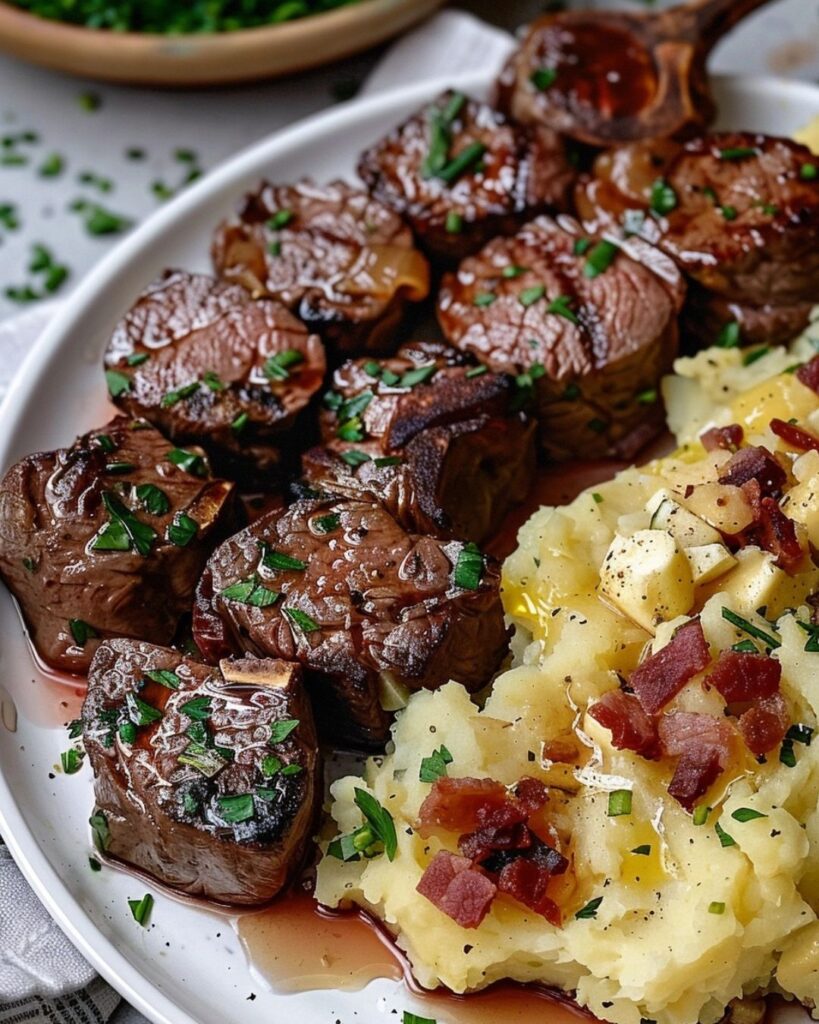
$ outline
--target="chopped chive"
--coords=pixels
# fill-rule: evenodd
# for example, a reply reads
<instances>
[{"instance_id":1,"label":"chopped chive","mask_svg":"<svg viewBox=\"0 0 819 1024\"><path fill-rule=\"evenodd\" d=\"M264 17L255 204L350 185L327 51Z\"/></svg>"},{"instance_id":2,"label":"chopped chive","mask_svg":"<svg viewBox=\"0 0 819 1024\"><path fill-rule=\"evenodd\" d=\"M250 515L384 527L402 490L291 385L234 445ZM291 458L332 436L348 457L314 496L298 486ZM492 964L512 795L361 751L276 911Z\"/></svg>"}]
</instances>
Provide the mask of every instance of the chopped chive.
<instances>
[{"instance_id":1,"label":"chopped chive","mask_svg":"<svg viewBox=\"0 0 819 1024\"><path fill-rule=\"evenodd\" d=\"M194 519L183 512L177 512L173 520L167 527L166 536L169 541L176 546L181 547L187 547L196 536L198 531L199 525Z\"/></svg>"},{"instance_id":2,"label":"chopped chive","mask_svg":"<svg viewBox=\"0 0 819 1024\"><path fill-rule=\"evenodd\" d=\"M218 796L216 800L218 807L218 812L224 821L231 823L240 823L248 820L253 817L255 812L252 793L224 796Z\"/></svg>"},{"instance_id":3,"label":"chopped chive","mask_svg":"<svg viewBox=\"0 0 819 1024\"><path fill-rule=\"evenodd\" d=\"M352 449L341 453L342 460L348 465L354 468L371 461L371 457L365 452L358 450Z\"/></svg>"},{"instance_id":4,"label":"chopped chive","mask_svg":"<svg viewBox=\"0 0 819 1024\"><path fill-rule=\"evenodd\" d=\"M781 641L778 637L766 632L753 624L746 619L723 606L722 611L722 617L731 623L738 629L761 641L771 649L778 649L781 645Z\"/></svg>"},{"instance_id":5,"label":"chopped chive","mask_svg":"<svg viewBox=\"0 0 819 1024\"><path fill-rule=\"evenodd\" d=\"M325 534L330 533L339 528L341 522L340 517L337 513L329 513L324 515L316 517L312 522L316 529L321 533Z\"/></svg>"},{"instance_id":6,"label":"chopped chive","mask_svg":"<svg viewBox=\"0 0 819 1024\"><path fill-rule=\"evenodd\" d=\"M320 627L311 616L299 609L291 608L284 608L284 612L303 634L308 634L319 630Z\"/></svg>"},{"instance_id":7,"label":"chopped chive","mask_svg":"<svg viewBox=\"0 0 819 1024\"><path fill-rule=\"evenodd\" d=\"M301 773L302 769L301 765L295 763L291 763L286 766L282 769L282 776L293 776Z\"/></svg>"},{"instance_id":8,"label":"chopped chive","mask_svg":"<svg viewBox=\"0 0 819 1024\"><path fill-rule=\"evenodd\" d=\"M177 389L167 392L162 398L160 403L162 408L168 408L173 406L180 401L190 397L199 390L200 382L196 380L185 385Z\"/></svg>"},{"instance_id":9,"label":"chopped chive","mask_svg":"<svg viewBox=\"0 0 819 1024\"><path fill-rule=\"evenodd\" d=\"M445 231L450 234L458 234L462 232L464 224L464 219L462 214L454 210L450 210L447 214L445 222Z\"/></svg>"},{"instance_id":10,"label":"chopped chive","mask_svg":"<svg viewBox=\"0 0 819 1024\"><path fill-rule=\"evenodd\" d=\"M113 399L131 390L131 381L129 377L115 370L105 370L105 376L109 394Z\"/></svg>"},{"instance_id":11,"label":"chopped chive","mask_svg":"<svg viewBox=\"0 0 819 1024\"><path fill-rule=\"evenodd\" d=\"M713 901L709 904L708 911L711 914L720 915L724 914L726 906L725 902L717 901Z\"/></svg>"},{"instance_id":12,"label":"chopped chive","mask_svg":"<svg viewBox=\"0 0 819 1024\"><path fill-rule=\"evenodd\" d=\"M304 355L299 350L287 349L268 357L263 365L262 370L265 376L272 380L284 381L290 377L290 370L304 362Z\"/></svg>"},{"instance_id":13,"label":"chopped chive","mask_svg":"<svg viewBox=\"0 0 819 1024\"><path fill-rule=\"evenodd\" d=\"M154 899L151 894L147 893L139 900L128 900L128 904L134 919L139 925L145 927L154 903Z\"/></svg>"},{"instance_id":14,"label":"chopped chive","mask_svg":"<svg viewBox=\"0 0 819 1024\"><path fill-rule=\"evenodd\" d=\"M207 370L203 376L202 383L212 391L217 392L222 391L227 389L228 385L224 382L221 379L215 371Z\"/></svg>"},{"instance_id":15,"label":"chopped chive","mask_svg":"<svg viewBox=\"0 0 819 1024\"><path fill-rule=\"evenodd\" d=\"M597 897L591 900L575 913L575 919L579 920L590 919L596 919L598 910L603 901L603 897Z\"/></svg>"},{"instance_id":16,"label":"chopped chive","mask_svg":"<svg viewBox=\"0 0 819 1024\"><path fill-rule=\"evenodd\" d=\"M740 324L736 321L732 321L725 324L721 329L718 335L715 343L717 347L724 348L734 348L739 347L741 339L741 329Z\"/></svg>"},{"instance_id":17,"label":"chopped chive","mask_svg":"<svg viewBox=\"0 0 819 1024\"><path fill-rule=\"evenodd\" d=\"M719 158L724 161L737 161L742 160L759 155L759 150L754 147L730 147L719 150Z\"/></svg>"},{"instance_id":18,"label":"chopped chive","mask_svg":"<svg viewBox=\"0 0 819 1024\"><path fill-rule=\"evenodd\" d=\"M438 171L437 176L448 184L452 184L463 174L470 170L479 162L488 149L483 143L475 141L466 146L461 152Z\"/></svg>"},{"instance_id":19,"label":"chopped chive","mask_svg":"<svg viewBox=\"0 0 819 1024\"><path fill-rule=\"evenodd\" d=\"M732 645L731 649L736 652L743 653L758 653L758 649L753 641L749 639L747 639Z\"/></svg>"},{"instance_id":20,"label":"chopped chive","mask_svg":"<svg viewBox=\"0 0 819 1024\"><path fill-rule=\"evenodd\" d=\"M608 799L608 809L607 813L609 817L626 816L632 814L632 805L633 795L631 790L618 790L610 793Z\"/></svg>"},{"instance_id":21,"label":"chopped chive","mask_svg":"<svg viewBox=\"0 0 819 1024\"><path fill-rule=\"evenodd\" d=\"M403 462L402 457L398 456L387 456L383 457L380 457L373 460L373 464L378 468L382 468L399 465Z\"/></svg>"},{"instance_id":22,"label":"chopped chive","mask_svg":"<svg viewBox=\"0 0 819 1024\"><path fill-rule=\"evenodd\" d=\"M749 366L765 356L772 350L767 345L747 353L743 358L743 366Z\"/></svg>"},{"instance_id":23,"label":"chopped chive","mask_svg":"<svg viewBox=\"0 0 819 1024\"><path fill-rule=\"evenodd\" d=\"M64 169L65 164L64 159L61 154L55 152L48 155L43 161L38 169L38 174L42 177L55 177L61 174Z\"/></svg>"},{"instance_id":24,"label":"chopped chive","mask_svg":"<svg viewBox=\"0 0 819 1024\"><path fill-rule=\"evenodd\" d=\"M466 378L471 379L482 376L488 372L488 367L484 365L473 367L465 373Z\"/></svg>"},{"instance_id":25,"label":"chopped chive","mask_svg":"<svg viewBox=\"0 0 819 1024\"><path fill-rule=\"evenodd\" d=\"M242 433L246 426L249 420L248 413L243 411L232 420L230 425L232 431L236 434Z\"/></svg>"},{"instance_id":26,"label":"chopped chive","mask_svg":"<svg viewBox=\"0 0 819 1024\"><path fill-rule=\"evenodd\" d=\"M527 268L513 264L509 264L503 268L501 273L503 278L510 279L516 278L527 272Z\"/></svg>"},{"instance_id":27,"label":"chopped chive","mask_svg":"<svg viewBox=\"0 0 819 1024\"><path fill-rule=\"evenodd\" d=\"M72 636L76 644L80 647L84 647L88 639L97 638L99 635L95 628L83 620L79 619L69 619L69 628Z\"/></svg>"},{"instance_id":28,"label":"chopped chive","mask_svg":"<svg viewBox=\"0 0 819 1024\"><path fill-rule=\"evenodd\" d=\"M433 363L405 372L401 377L398 386L404 388L412 388L422 383L429 381L436 373L438 369L437 364Z\"/></svg>"},{"instance_id":29,"label":"chopped chive","mask_svg":"<svg viewBox=\"0 0 819 1024\"><path fill-rule=\"evenodd\" d=\"M552 67L542 67L534 71L530 77L530 81L535 88L540 91L546 91L552 87L557 79L558 73L557 69Z\"/></svg>"},{"instance_id":30,"label":"chopped chive","mask_svg":"<svg viewBox=\"0 0 819 1024\"><path fill-rule=\"evenodd\" d=\"M520 303L525 309L542 299L546 290L545 285L541 284L537 284L521 291L518 297Z\"/></svg>"},{"instance_id":31,"label":"chopped chive","mask_svg":"<svg viewBox=\"0 0 819 1024\"><path fill-rule=\"evenodd\" d=\"M71 748L61 753L60 757L62 770L67 775L71 775L77 773L82 766L83 760L83 753L79 750L75 748Z\"/></svg>"},{"instance_id":32,"label":"chopped chive","mask_svg":"<svg viewBox=\"0 0 819 1024\"><path fill-rule=\"evenodd\" d=\"M721 205L720 211L725 220L730 222L737 219L738 213L736 207L729 205Z\"/></svg>"},{"instance_id":33,"label":"chopped chive","mask_svg":"<svg viewBox=\"0 0 819 1024\"><path fill-rule=\"evenodd\" d=\"M126 360L127 365L132 367L141 365L150 358L150 354L146 352L141 353L134 353L128 356Z\"/></svg>"},{"instance_id":34,"label":"chopped chive","mask_svg":"<svg viewBox=\"0 0 819 1024\"><path fill-rule=\"evenodd\" d=\"M274 230L279 230L291 223L294 218L294 214L292 210L286 209L281 209L274 214L267 222L268 227Z\"/></svg>"},{"instance_id":35,"label":"chopped chive","mask_svg":"<svg viewBox=\"0 0 819 1024\"><path fill-rule=\"evenodd\" d=\"M487 307L493 304L497 298L496 292L481 292L476 295L473 300L473 305L479 307Z\"/></svg>"},{"instance_id":36,"label":"chopped chive","mask_svg":"<svg viewBox=\"0 0 819 1024\"><path fill-rule=\"evenodd\" d=\"M590 249L592 242L590 238L579 238L575 240L573 247L573 253L578 256L583 255Z\"/></svg>"},{"instance_id":37,"label":"chopped chive","mask_svg":"<svg viewBox=\"0 0 819 1024\"><path fill-rule=\"evenodd\" d=\"M650 195L650 209L658 215L663 216L673 211L678 206L678 198L676 193L672 187L663 179L658 179L653 183Z\"/></svg>"},{"instance_id":38,"label":"chopped chive","mask_svg":"<svg viewBox=\"0 0 819 1024\"><path fill-rule=\"evenodd\" d=\"M735 820L742 823L768 817L768 815L752 808L742 807L734 811L731 816Z\"/></svg>"},{"instance_id":39,"label":"chopped chive","mask_svg":"<svg viewBox=\"0 0 819 1024\"><path fill-rule=\"evenodd\" d=\"M300 720L296 719L284 719L271 724L269 742L272 744L277 744L282 742L290 736L300 724Z\"/></svg>"},{"instance_id":40,"label":"chopped chive","mask_svg":"<svg viewBox=\"0 0 819 1024\"><path fill-rule=\"evenodd\" d=\"M459 553L454 569L453 580L456 587L467 590L475 590L479 588L484 566L484 558L476 544L470 542L463 547Z\"/></svg>"},{"instance_id":41,"label":"chopped chive","mask_svg":"<svg viewBox=\"0 0 819 1024\"><path fill-rule=\"evenodd\" d=\"M572 298L567 295L560 295L552 300L547 308L547 313L558 315L568 320L574 324L579 324L579 319L575 313L571 309Z\"/></svg>"},{"instance_id":42,"label":"chopped chive","mask_svg":"<svg viewBox=\"0 0 819 1024\"><path fill-rule=\"evenodd\" d=\"M636 400L639 405L649 405L656 404L658 400L658 393L656 389L647 389L636 394Z\"/></svg>"},{"instance_id":43,"label":"chopped chive","mask_svg":"<svg viewBox=\"0 0 819 1024\"><path fill-rule=\"evenodd\" d=\"M711 811L711 808L706 805L699 805L694 809L693 816L693 824L696 826L702 826L706 824Z\"/></svg>"},{"instance_id":44,"label":"chopped chive","mask_svg":"<svg viewBox=\"0 0 819 1024\"><path fill-rule=\"evenodd\" d=\"M619 250L615 244L607 240L602 240L589 251L583 270L584 274L587 278L594 278L607 270L615 260Z\"/></svg>"}]
</instances>

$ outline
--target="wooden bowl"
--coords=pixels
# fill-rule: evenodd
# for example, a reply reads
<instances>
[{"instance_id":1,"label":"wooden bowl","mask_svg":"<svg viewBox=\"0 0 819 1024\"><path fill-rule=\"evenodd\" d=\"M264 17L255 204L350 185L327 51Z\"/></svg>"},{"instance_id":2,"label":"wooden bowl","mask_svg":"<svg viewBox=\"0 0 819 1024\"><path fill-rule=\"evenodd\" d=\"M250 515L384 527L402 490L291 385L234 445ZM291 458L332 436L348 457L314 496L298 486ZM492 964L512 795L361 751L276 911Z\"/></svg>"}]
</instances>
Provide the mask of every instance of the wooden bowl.
<instances>
[{"instance_id":1,"label":"wooden bowl","mask_svg":"<svg viewBox=\"0 0 819 1024\"><path fill-rule=\"evenodd\" d=\"M120 83L171 86L200 86L239 82L282 75L327 63L363 50L405 30L438 7L443 0L363 0L357 4L279 24L231 32L207 34L161 35L95 30L37 17L11 5L0 1L0 49L21 59L75 75Z\"/></svg>"}]
</instances>

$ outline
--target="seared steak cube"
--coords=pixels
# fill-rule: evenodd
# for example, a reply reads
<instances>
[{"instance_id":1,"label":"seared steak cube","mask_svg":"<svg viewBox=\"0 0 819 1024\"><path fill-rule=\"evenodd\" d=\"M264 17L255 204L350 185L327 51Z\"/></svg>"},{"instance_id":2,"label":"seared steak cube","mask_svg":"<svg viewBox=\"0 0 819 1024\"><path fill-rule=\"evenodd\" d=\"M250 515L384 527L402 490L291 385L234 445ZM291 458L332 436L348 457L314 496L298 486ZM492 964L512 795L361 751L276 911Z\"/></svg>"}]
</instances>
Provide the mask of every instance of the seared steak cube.
<instances>
[{"instance_id":1,"label":"seared steak cube","mask_svg":"<svg viewBox=\"0 0 819 1024\"><path fill-rule=\"evenodd\" d=\"M132 415L145 417L178 444L199 444L207 450L218 470L258 487L276 485L285 469L296 439L306 428L305 413L323 381L326 365L323 345L285 307L270 299L253 300L243 288L221 282L210 276L170 270L145 290L115 329L104 358L113 402Z\"/></svg>"},{"instance_id":2,"label":"seared steak cube","mask_svg":"<svg viewBox=\"0 0 819 1024\"><path fill-rule=\"evenodd\" d=\"M93 659L82 717L84 742L95 778L96 809L91 821L100 850L106 855L137 868L180 892L229 904L261 904L273 899L299 867L309 842L322 793L320 763L311 711L302 686L300 667L291 663L249 657L223 660L216 668L197 663L169 649L121 639L103 642Z\"/></svg>"},{"instance_id":3,"label":"seared steak cube","mask_svg":"<svg viewBox=\"0 0 819 1024\"><path fill-rule=\"evenodd\" d=\"M264 183L244 199L236 215L218 226L211 253L218 273L225 279L243 285L254 297L265 296L277 299L320 334L334 352L346 354L389 349L392 333L400 320L407 301L421 301L429 291L429 270L426 260L414 247L411 233L399 216L363 191L340 181L323 187L304 180L293 186Z\"/></svg>"},{"instance_id":4,"label":"seared steak cube","mask_svg":"<svg viewBox=\"0 0 819 1024\"><path fill-rule=\"evenodd\" d=\"M568 194L575 177L560 136L547 127L518 127L487 105L450 90L402 124L361 156L358 171L373 196L407 219L420 245L432 256L454 261L474 252L495 235L512 233L525 220L548 209L566 209Z\"/></svg>"},{"instance_id":5,"label":"seared steak cube","mask_svg":"<svg viewBox=\"0 0 819 1024\"><path fill-rule=\"evenodd\" d=\"M791 140L748 133L721 133L695 139L680 147L668 142L639 144L598 157L594 177L578 186L577 206L587 228L593 230L631 223L632 229L657 244L702 286L730 301L759 308L769 305L786 306L819 300L819 162L807 148Z\"/></svg>"},{"instance_id":6,"label":"seared steak cube","mask_svg":"<svg viewBox=\"0 0 819 1024\"><path fill-rule=\"evenodd\" d=\"M495 372L517 375L518 386L532 393L544 452L555 458L615 455L629 458L662 427L662 412L658 397L659 378L670 369L678 344L677 318L686 289L673 262L641 240L632 239L619 248L610 241L583 236L577 224L565 216L556 222L542 215L511 238L497 238L443 279L438 302L438 318L447 340Z\"/></svg>"},{"instance_id":7,"label":"seared steak cube","mask_svg":"<svg viewBox=\"0 0 819 1024\"><path fill-rule=\"evenodd\" d=\"M217 543L239 526L239 511L233 483L212 478L201 451L176 448L145 421L118 417L104 427L82 436L69 448L27 456L11 467L0 484L0 573L20 605L36 651L50 667L84 675L101 638L121 635L163 644L171 641L181 617L190 610L195 587L207 558Z\"/></svg>"},{"instance_id":8,"label":"seared steak cube","mask_svg":"<svg viewBox=\"0 0 819 1024\"><path fill-rule=\"evenodd\" d=\"M221 545L211 558L198 589L193 632L199 648L210 661L234 650L297 661L303 665L320 727L358 742L383 743L389 724L388 710L401 705L411 691L439 686L452 677L473 691L486 684L498 667L508 646L499 594L499 567L473 546L407 533L380 502L365 494L354 497L330 497L300 500L285 510L269 513Z\"/></svg>"},{"instance_id":9,"label":"seared steak cube","mask_svg":"<svg viewBox=\"0 0 819 1024\"><path fill-rule=\"evenodd\" d=\"M306 479L340 493L352 493L360 487L379 495L407 530L479 542L496 530L509 508L526 497L535 467L534 423L516 407L521 395L512 376L489 373L484 366L468 366L457 351L436 344L405 345L394 358L377 361L362 359L346 363L334 374L332 389L326 393L320 425L324 449L312 449L302 458Z\"/></svg>"}]
</instances>

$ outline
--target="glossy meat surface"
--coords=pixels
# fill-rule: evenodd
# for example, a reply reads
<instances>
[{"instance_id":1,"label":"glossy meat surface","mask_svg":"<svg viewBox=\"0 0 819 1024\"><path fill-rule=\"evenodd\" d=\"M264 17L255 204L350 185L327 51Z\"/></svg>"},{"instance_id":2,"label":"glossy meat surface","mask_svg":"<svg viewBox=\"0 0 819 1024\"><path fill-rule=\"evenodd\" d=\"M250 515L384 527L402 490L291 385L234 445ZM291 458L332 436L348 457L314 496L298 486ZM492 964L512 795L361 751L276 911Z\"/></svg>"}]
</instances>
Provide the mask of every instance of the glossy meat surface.
<instances>
[{"instance_id":1,"label":"glossy meat surface","mask_svg":"<svg viewBox=\"0 0 819 1024\"><path fill-rule=\"evenodd\" d=\"M592 457L614 453L628 458L660 428L662 418L657 389L661 376L669 370L677 348L677 318L686 289L673 261L640 239L631 239L620 246L584 235L575 221L563 216L557 222L544 216L528 224L513 237L492 240L478 255L465 259L456 273L445 276L438 300L438 319L448 341L495 372L517 375L519 385L531 389L539 419L542 448L552 457Z\"/></svg>"},{"instance_id":2,"label":"glossy meat surface","mask_svg":"<svg viewBox=\"0 0 819 1024\"><path fill-rule=\"evenodd\" d=\"M296 435L306 430L305 412L322 385L326 364L323 344L280 304L270 299L253 300L243 288L203 275L176 270L167 272L142 293L114 331L104 357L116 404L131 415L145 417L178 444L202 444L221 471L261 487L275 485L286 466Z\"/></svg>"},{"instance_id":3,"label":"glossy meat surface","mask_svg":"<svg viewBox=\"0 0 819 1024\"><path fill-rule=\"evenodd\" d=\"M312 717L297 664L248 657L222 660L217 668L199 664L172 650L127 640L110 640L100 646L91 665L89 687L82 714L84 741L95 777L96 817L105 823L94 830L105 853L186 894L230 904L259 904L271 900L300 866L311 835L321 795L320 763Z\"/></svg>"},{"instance_id":4,"label":"glossy meat surface","mask_svg":"<svg viewBox=\"0 0 819 1024\"><path fill-rule=\"evenodd\" d=\"M470 254L495 235L512 233L523 221L547 209L565 209L575 173L569 162L562 138L546 127L527 128L515 126L486 104L449 91L404 122L363 154L357 170L373 196L408 220L420 245L433 257L454 261ZM471 152L475 155L458 174L458 162L467 160Z\"/></svg>"},{"instance_id":5,"label":"glossy meat surface","mask_svg":"<svg viewBox=\"0 0 819 1024\"><path fill-rule=\"evenodd\" d=\"M289 509L270 513L221 545L211 558L198 590L193 633L200 649L210 661L233 650L297 661L304 667L319 724L359 742L384 742L389 721L385 707L398 707L410 691L437 687L452 677L474 691L489 680L506 652L507 637L499 595L499 573L496 563L458 542L445 542L406 532L386 509L369 495L356 498L328 497L296 501Z\"/></svg>"},{"instance_id":6,"label":"glossy meat surface","mask_svg":"<svg viewBox=\"0 0 819 1024\"><path fill-rule=\"evenodd\" d=\"M411 233L399 216L361 190L340 181L322 187L305 180L289 187L264 183L245 197L236 214L217 227L212 249L213 262L221 278L243 285L254 297L265 296L277 299L320 335L335 353L351 354L388 348L407 301L421 301L429 291L429 270L426 260L414 247Z\"/></svg>"},{"instance_id":7,"label":"glossy meat surface","mask_svg":"<svg viewBox=\"0 0 819 1024\"><path fill-rule=\"evenodd\" d=\"M27 456L10 468L0 485L0 573L22 608L34 648L48 665L68 672L85 673L101 638L121 636L168 644L182 615L190 610L197 580L212 549L240 524L234 484L212 478L201 452L177 449L147 422L118 417L104 427L82 436L69 448ZM171 460L182 460L186 469Z\"/></svg>"}]
</instances>

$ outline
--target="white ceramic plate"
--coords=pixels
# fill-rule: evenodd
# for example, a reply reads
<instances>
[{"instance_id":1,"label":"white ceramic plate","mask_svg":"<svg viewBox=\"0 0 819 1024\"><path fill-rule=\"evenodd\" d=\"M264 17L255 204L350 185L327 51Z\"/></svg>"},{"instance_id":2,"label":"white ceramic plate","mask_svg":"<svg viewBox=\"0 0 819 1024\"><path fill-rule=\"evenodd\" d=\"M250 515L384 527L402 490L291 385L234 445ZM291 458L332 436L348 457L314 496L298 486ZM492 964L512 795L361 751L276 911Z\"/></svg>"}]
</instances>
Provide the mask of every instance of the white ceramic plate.
<instances>
[{"instance_id":1,"label":"white ceramic plate","mask_svg":"<svg viewBox=\"0 0 819 1024\"><path fill-rule=\"evenodd\" d=\"M79 775L48 778L68 742L60 723L74 716L73 709L59 707L60 693L36 671L10 598L0 595L0 696L18 709L16 733L0 725L0 828L18 863L54 918L102 975L156 1024L266 1024L296 1020L301 1024L396 1021L389 1011L413 1008L413 998L400 983L379 980L360 992L310 992L286 997L269 991L253 975L225 918L157 894L151 929L141 929L132 919L126 900L143 894L146 883L114 870L90 873L87 820L92 802L90 771L86 765ZM221 168L156 214L117 247L82 284L31 353L0 410L0 469L29 451L64 445L80 432L104 423L112 410L108 405L99 361L111 328L139 291L166 265L207 270L210 232L240 194L264 175L283 182L308 174L320 181L353 174L358 152L449 84L481 96L487 93L490 73L453 82L433 82L335 109L257 145ZM819 114L819 88L785 81L726 79L716 83L723 126L788 135Z\"/></svg>"}]
</instances>

